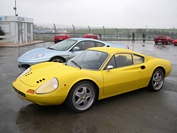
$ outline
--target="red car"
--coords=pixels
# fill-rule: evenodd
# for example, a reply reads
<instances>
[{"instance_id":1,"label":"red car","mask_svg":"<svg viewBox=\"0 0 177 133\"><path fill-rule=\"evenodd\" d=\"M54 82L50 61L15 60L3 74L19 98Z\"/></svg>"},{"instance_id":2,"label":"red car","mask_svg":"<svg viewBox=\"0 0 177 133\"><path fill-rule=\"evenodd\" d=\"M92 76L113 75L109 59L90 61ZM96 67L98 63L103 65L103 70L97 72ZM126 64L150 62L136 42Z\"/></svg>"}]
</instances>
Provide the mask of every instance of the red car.
<instances>
[{"instance_id":1,"label":"red car","mask_svg":"<svg viewBox=\"0 0 177 133\"><path fill-rule=\"evenodd\" d=\"M164 44L172 44L173 43L173 39L168 36L159 36L155 38L154 39L155 44L161 43Z\"/></svg>"},{"instance_id":2,"label":"red car","mask_svg":"<svg viewBox=\"0 0 177 133\"><path fill-rule=\"evenodd\" d=\"M173 42L174 46L177 46L177 39L174 39Z\"/></svg>"},{"instance_id":3,"label":"red car","mask_svg":"<svg viewBox=\"0 0 177 133\"><path fill-rule=\"evenodd\" d=\"M59 34L54 36L54 42L56 43L66 39L71 38L71 36L67 33L61 33Z\"/></svg>"},{"instance_id":4,"label":"red car","mask_svg":"<svg viewBox=\"0 0 177 133\"><path fill-rule=\"evenodd\" d=\"M94 34L90 33L88 33L83 36L81 37L84 38L89 38L98 39L98 36Z\"/></svg>"}]
</instances>

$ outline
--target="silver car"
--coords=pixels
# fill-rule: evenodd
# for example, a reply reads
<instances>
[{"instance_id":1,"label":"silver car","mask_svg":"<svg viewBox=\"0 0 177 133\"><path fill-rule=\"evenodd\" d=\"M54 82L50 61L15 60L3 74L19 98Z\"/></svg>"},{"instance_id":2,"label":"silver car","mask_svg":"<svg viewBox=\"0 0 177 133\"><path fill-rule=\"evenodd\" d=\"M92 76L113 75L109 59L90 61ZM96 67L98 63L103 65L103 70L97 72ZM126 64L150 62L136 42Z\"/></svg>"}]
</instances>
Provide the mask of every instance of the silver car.
<instances>
[{"instance_id":1,"label":"silver car","mask_svg":"<svg viewBox=\"0 0 177 133\"><path fill-rule=\"evenodd\" d=\"M72 58L80 53L84 50L91 47L116 47L128 49L128 47L122 44L113 44L106 42L98 40L86 38L70 38L55 44L55 45L45 48L37 48L30 50L23 54L18 58L18 65L20 69L24 70L31 66L32 65L39 63L50 61L54 62L58 62L63 63Z\"/></svg>"}]
</instances>

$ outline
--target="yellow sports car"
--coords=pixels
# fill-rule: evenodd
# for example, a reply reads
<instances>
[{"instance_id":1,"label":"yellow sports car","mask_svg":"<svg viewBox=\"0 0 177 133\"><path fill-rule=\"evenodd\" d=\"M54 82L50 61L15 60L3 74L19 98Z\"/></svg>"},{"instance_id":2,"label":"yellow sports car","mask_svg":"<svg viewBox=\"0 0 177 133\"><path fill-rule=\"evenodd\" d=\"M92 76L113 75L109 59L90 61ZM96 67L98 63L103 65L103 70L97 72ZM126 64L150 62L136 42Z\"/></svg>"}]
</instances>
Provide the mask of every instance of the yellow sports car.
<instances>
[{"instance_id":1,"label":"yellow sports car","mask_svg":"<svg viewBox=\"0 0 177 133\"><path fill-rule=\"evenodd\" d=\"M82 112L87 110L93 105L95 101L131 91L145 87L147 87L153 91L159 91L163 86L164 82L164 78L170 74L172 68L171 63L167 60L153 57L138 53L131 50L123 49L119 48L103 47L94 47L96 48L91 48L85 51L71 59L65 64L53 62L48 62L42 63L32 66L22 73L12 84L15 90L20 97L37 104L42 105L58 105L66 101L66 105L72 110L78 112Z\"/></svg>"}]
</instances>

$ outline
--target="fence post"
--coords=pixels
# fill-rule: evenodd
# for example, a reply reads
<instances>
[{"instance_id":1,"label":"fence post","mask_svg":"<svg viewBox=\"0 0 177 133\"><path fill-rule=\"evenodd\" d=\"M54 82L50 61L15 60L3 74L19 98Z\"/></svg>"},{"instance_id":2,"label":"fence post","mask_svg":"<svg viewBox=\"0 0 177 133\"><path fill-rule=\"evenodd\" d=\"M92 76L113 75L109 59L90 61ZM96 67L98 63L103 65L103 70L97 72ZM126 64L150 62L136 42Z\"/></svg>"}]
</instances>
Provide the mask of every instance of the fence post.
<instances>
[{"instance_id":1,"label":"fence post","mask_svg":"<svg viewBox=\"0 0 177 133\"><path fill-rule=\"evenodd\" d=\"M115 28L117 32L117 41L118 39L118 30L119 29Z\"/></svg>"},{"instance_id":2,"label":"fence post","mask_svg":"<svg viewBox=\"0 0 177 133\"><path fill-rule=\"evenodd\" d=\"M90 27L88 25L89 31L90 34Z\"/></svg>"},{"instance_id":3,"label":"fence post","mask_svg":"<svg viewBox=\"0 0 177 133\"><path fill-rule=\"evenodd\" d=\"M105 29L103 25L104 35L104 40L105 38Z\"/></svg>"},{"instance_id":4,"label":"fence post","mask_svg":"<svg viewBox=\"0 0 177 133\"><path fill-rule=\"evenodd\" d=\"M56 26L53 22L54 27L55 35L56 33Z\"/></svg>"},{"instance_id":5,"label":"fence post","mask_svg":"<svg viewBox=\"0 0 177 133\"><path fill-rule=\"evenodd\" d=\"M73 38L75 33L75 28L73 24L72 27L73 25Z\"/></svg>"}]
</instances>

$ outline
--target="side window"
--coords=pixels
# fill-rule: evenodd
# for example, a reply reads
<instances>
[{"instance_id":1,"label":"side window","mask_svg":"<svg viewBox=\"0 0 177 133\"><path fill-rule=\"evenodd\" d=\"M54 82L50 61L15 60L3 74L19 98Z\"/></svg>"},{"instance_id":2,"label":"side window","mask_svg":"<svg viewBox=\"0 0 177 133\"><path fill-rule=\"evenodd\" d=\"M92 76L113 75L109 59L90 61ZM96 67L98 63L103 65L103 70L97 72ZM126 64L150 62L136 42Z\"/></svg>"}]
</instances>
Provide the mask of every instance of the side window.
<instances>
[{"instance_id":1,"label":"side window","mask_svg":"<svg viewBox=\"0 0 177 133\"><path fill-rule=\"evenodd\" d=\"M94 47L94 42L90 41L84 41L83 44L83 50L85 50L89 48Z\"/></svg>"},{"instance_id":2,"label":"side window","mask_svg":"<svg viewBox=\"0 0 177 133\"><path fill-rule=\"evenodd\" d=\"M75 51L80 51L85 50L89 48L94 47L94 42L90 41L83 41L79 43L74 47L78 47L79 49Z\"/></svg>"},{"instance_id":3,"label":"side window","mask_svg":"<svg viewBox=\"0 0 177 133\"><path fill-rule=\"evenodd\" d=\"M105 44L98 42L96 42L96 47L103 47Z\"/></svg>"},{"instance_id":4,"label":"side window","mask_svg":"<svg viewBox=\"0 0 177 133\"><path fill-rule=\"evenodd\" d=\"M115 67L116 69L115 58L114 56L113 56L108 63L104 69L105 71L109 65L112 65L114 69Z\"/></svg>"},{"instance_id":5,"label":"side window","mask_svg":"<svg viewBox=\"0 0 177 133\"><path fill-rule=\"evenodd\" d=\"M121 67L133 65L132 55L130 54L116 54L115 56L116 64L118 68Z\"/></svg>"},{"instance_id":6,"label":"side window","mask_svg":"<svg viewBox=\"0 0 177 133\"><path fill-rule=\"evenodd\" d=\"M137 55L134 54L133 56L134 62L134 64L140 64L144 62L144 57Z\"/></svg>"},{"instance_id":7,"label":"side window","mask_svg":"<svg viewBox=\"0 0 177 133\"><path fill-rule=\"evenodd\" d=\"M84 50L84 46L83 48L84 42L81 42L79 43L74 47L78 47L78 49L74 51L80 51Z\"/></svg>"}]
</instances>

